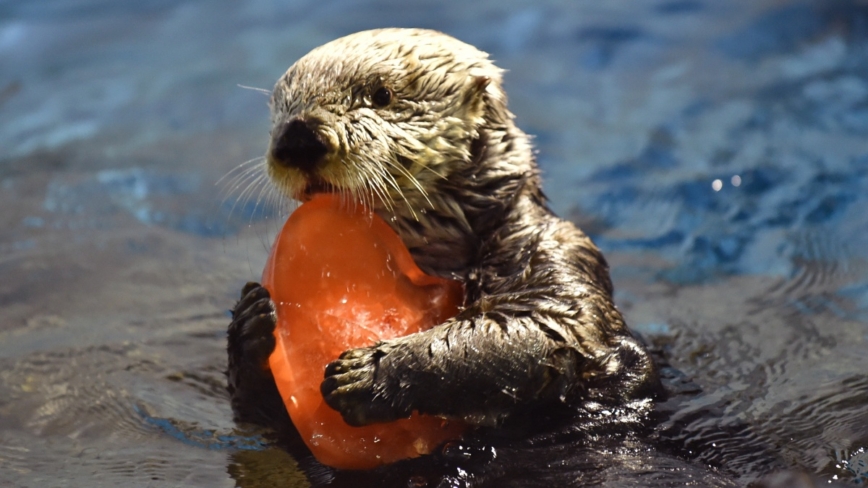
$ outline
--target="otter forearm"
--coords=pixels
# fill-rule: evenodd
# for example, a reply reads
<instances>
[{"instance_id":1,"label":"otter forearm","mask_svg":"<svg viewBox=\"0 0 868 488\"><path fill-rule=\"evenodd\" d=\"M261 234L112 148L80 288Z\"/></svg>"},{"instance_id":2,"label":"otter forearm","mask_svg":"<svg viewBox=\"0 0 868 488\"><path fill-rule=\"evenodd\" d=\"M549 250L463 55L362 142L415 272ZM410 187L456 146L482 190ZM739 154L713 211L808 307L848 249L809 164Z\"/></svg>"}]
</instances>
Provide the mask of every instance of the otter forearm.
<instances>
[{"instance_id":1,"label":"otter forearm","mask_svg":"<svg viewBox=\"0 0 868 488\"><path fill-rule=\"evenodd\" d=\"M504 317L495 315L453 320L427 331L381 343L371 348L350 352L329 366L323 388L326 401L343 413L349 422L357 424L388 420L409 415L413 411L463 419L475 424L493 424L520 408L545 397L566 397L571 389L579 386L575 378L579 362L576 350L551 340L532 316ZM347 391L358 387L360 395L372 390L371 402L354 409L358 399ZM371 384L347 383L343 375L370 378Z\"/></svg>"},{"instance_id":2,"label":"otter forearm","mask_svg":"<svg viewBox=\"0 0 868 488\"><path fill-rule=\"evenodd\" d=\"M347 352L327 368L322 390L327 403L340 412L349 423L360 424L391 420L409 415L413 411L462 418L476 424L493 424L525 406L555 402L575 403L577 397L619 401L633 396L655 382L653 363L630 335L621 315L612 303L606 263L590 240L571 224L559 220L529 199L521 199L516 206L518 217L487 243L478 271L471 274L467 292L472 304L457 317L428 331ZM523 221L541 224L521 228Z\"/></svg>"}]
</instances>

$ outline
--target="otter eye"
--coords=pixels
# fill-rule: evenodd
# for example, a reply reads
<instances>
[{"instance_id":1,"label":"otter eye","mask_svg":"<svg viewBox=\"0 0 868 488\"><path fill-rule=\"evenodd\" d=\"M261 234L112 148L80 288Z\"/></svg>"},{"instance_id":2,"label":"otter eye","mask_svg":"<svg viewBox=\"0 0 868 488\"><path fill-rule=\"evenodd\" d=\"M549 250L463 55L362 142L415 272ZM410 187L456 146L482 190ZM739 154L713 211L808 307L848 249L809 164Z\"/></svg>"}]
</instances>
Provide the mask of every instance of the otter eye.
<instances>
[{"instance_id":1,"label":"otter eye","mask_svg":"<svg viewBox=\"0 0 868 488\"><path fill-rule=\"evenodd\" d=\"M373 94L371 100L375 106L380 107L384 107L388 105L391 101L393 96L392 90L387 87L379 87Z\"/></svg>"}]
</instances>

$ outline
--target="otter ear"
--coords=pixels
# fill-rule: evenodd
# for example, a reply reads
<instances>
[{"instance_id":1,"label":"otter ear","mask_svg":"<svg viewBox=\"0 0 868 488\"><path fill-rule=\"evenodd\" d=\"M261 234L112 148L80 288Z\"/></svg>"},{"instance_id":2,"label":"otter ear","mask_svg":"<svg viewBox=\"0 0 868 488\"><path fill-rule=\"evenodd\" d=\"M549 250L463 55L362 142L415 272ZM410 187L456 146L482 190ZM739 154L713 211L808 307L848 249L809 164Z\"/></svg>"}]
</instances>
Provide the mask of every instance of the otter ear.
<instances>
[{"instance_id":1,"label":"otter ear","mask_svg":"<svg viewBox=\"0 0 868 488\"><path fill-rule=\"evenodd\" d=\"M464 105L473 119L480 118L474 123L481 123L481 118L485 103L485 95L492 85L492 78L484 75L475 75L471 74L468 84L469 85L465 91Z\"/></svg>"},{"instance_id":2,"label":"otter ear","mask_svg":"<svg viewBox=\"0 0 868 488\"><path fill-rule=\"evenodd\" d=\"M484 92L491 82L491 77L482 75L473 76L474 80L475 89L480 93Z\"/></svg>"},{"instance_id":3,"label":"otter ear","mask_svg":"<svg viewBox=\"0 0 868 488\"><path fill-rule=\"evenodd\" d=\"M488 99L501 100L505 98L500 88L500 75L492 76L489 74L471 74L470 80L472 87L470 91L474 99L481 101L485 95Z\"/></svg>"}]
</instances>

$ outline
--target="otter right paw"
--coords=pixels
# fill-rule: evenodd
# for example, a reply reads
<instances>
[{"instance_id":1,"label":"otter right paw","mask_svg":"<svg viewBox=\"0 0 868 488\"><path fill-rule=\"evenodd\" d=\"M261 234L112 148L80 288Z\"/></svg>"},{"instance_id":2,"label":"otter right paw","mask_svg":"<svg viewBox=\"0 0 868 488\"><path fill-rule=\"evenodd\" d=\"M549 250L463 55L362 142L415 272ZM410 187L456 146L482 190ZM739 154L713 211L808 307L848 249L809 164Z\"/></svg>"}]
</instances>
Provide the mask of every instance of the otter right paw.
<instances>
[{"instance_id":1,"label":"otter right paw","mask_svg":"<svg viewBox=\"0 0 868 488\"><path fill-rule=\"evenodd\" d=\"M241 298L232 312L233 320L228 328L228 357L227 386L236 420L266 425L270 425L275 417L286 416L285 411L268 364L268 359L275 346L274 330L277 320L276 311L268 290L257 283L246 283L242 291Z\"/></svg>"},{"instance_id":2,"label":"otter right paw","mask_svg":"<svg viewBox=\"0 0 868 488\"><path fill-rule=\"evenodd\" d=\"M394 350L390 342L382 342L374 346L345 351L339 358L326 366L324 379L319 389L327 405L339 412L346 423L352 426L362 426L380 422L387 422L410 416L411 410L407 404L407 391L393 388L389 374L381 369L381 359Z\"/></svg>"}]
</instances>

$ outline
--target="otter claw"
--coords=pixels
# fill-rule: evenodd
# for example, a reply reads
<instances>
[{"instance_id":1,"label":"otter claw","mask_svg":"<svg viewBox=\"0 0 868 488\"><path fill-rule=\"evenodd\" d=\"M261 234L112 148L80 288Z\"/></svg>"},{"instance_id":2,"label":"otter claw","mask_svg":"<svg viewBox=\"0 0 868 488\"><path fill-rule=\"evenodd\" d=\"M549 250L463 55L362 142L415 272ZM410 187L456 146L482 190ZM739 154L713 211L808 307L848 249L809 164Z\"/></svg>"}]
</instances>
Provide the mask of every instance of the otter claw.
<instances>
[{"instance_id":1,"label":"otter claw","mask_svg":"<svg viewBox=\"0 0 868 488\"><path fill-rule=\"evenodd\" d=\"M364 355L360 355L353 357L346 357L346 355L342 355L338 360L333 361L326 366L325 373L325 377L335 376L341 374L345 374L355 370L368 368L368 363L364 359Z\"/></svg>"},{"instance_id":2,"label":"otter claw","mask_svg":"<svg viewBox=\"0 0 868 488\"><path fill-rule=\"evenodd\" d=\"M360 426L378 422L387 422L408 416L410 412L405 412L393 404L394 397L382 383L376 381L379 358L385 354L376 347L349 350L342 354L339 359L328 364L325 370L325 378L321 385L321 393L326 403L341 414L346 423L353 426Z\"/></svg>"},{"instance_id":3,"label":"otter claw","mask_svg":"<svg viewBox=\"0 0 868 488\"><path fill-rule=\"evenodd\" d=\"M353 349L343 352L339 358L340 361L349 361L361 359L367 356L373 356L377 354L371 352L370 348L359 348L357 349Z\"/></svg>"},{"instance_id":4,"label":"otter claw","mask_svg":"<svg viewBox=\"0 0 868 488\"><path fill-rule=\"evenodd\" d=\"M240 314L242 314L250 309L253 304L264 299L270 299L270 294L267 289L254 282L248 282L242 290L240 299L233 311L233 319L238 319Z\"/></svg>"}]
</instances>

